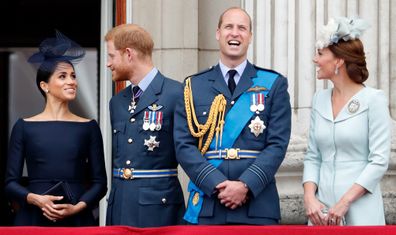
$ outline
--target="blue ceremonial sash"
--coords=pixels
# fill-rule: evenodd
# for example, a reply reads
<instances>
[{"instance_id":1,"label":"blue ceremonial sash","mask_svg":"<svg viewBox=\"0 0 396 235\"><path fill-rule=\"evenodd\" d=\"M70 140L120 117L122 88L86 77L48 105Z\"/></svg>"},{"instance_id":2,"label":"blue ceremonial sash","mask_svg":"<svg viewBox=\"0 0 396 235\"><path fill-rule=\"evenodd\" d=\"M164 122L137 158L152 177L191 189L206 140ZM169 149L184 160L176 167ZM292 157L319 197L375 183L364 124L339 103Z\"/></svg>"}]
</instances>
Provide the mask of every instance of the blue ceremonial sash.
<instances>
[{"instance_id":1,"label":"blue ceremonial sash","mask_svg":"<svg viewBox=\"0 0 396 235\"><path fill-rule=\"evenodd\" d=\"M225 118L225 124L223 130L223 134L222 143L219 150L222 150L227 148L231 148L238 137L244 128L246 124L251 118L255 112L250 111L250 91L245 91L239 98L227 114ZM198 224L198 217L202 208L204 193L190 180L188 187L188 192L190 192L187 209L183 218L188 222L194 224ZM266 97L269 92L274 82L279 75L275 73L262 70L258 70L256 77L252 79L253 83L252 87L258 86L268 88L262 92ZM223 159L212 159L207 161L216 168L222 163ZM213 138L209 150L215 150L216 140ZM197 193L199 194L199 198L194 206L193 200Z\"/></svg>"}]
</instances>

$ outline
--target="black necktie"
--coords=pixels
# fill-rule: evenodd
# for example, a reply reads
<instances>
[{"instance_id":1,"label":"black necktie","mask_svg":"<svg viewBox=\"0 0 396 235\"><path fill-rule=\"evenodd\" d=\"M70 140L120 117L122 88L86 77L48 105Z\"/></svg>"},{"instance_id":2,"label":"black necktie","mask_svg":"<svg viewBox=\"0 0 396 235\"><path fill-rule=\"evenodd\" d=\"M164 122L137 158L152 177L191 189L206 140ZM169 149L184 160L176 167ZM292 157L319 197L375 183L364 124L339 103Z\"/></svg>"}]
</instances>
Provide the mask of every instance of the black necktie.
<instances>
[{"instance_id":1,"label":"black necktie","mask_svg":"<svg viewBox=\"0 0 396 235\"><path fill-rule=\"evenodd\" d=\"M142 93L142 90L138 87L140 86L134 86L132 89L133 100L136 104L138 102L139 98Z\"/></svg>"},{"instance_id":2,"label":"black necktie","mask_svg":"<svg viewBox=\"0 0 396 235\"><path fill-rule=\"evenodd\" d=\"M229 76L228 83L228 87L231 93L232 95L235 89L236 85L234 78L234 77L237 72L236 70L229 70L228 72Z\"/></svg>"}]
</instances>

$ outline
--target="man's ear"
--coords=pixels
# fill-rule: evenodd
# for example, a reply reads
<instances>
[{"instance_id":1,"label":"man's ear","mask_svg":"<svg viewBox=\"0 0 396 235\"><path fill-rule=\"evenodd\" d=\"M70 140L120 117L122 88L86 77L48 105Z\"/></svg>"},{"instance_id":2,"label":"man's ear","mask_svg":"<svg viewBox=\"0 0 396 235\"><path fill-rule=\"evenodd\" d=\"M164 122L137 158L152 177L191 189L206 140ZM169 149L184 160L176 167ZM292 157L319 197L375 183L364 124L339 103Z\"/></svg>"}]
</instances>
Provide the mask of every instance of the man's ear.
<instances>
[{"instance_id":1,"label":"man's ear","mask_svg":"<svg viewBox=\"0 0 396 235\"><path fill-rule=\"evenodd\" d=\"M128 61L134 60L134 59L136 56L136 51L134 49L130 48L126 48L125 51L126 54L128 58Z\"/></svg>"}]
</instances>

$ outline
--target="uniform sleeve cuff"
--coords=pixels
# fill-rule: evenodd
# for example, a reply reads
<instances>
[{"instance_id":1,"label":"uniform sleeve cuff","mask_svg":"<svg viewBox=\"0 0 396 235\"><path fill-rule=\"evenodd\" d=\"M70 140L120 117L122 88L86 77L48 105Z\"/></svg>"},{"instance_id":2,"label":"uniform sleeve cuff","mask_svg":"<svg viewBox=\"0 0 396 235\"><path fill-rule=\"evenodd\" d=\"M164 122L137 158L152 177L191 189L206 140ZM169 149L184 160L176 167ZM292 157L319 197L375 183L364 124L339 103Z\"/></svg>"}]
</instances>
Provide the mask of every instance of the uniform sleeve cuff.
<instances>
[{"instance_id":1,"label":"uniform sleeve cuff","mask_svg":"<svg viewBox=\"0 0 396 235\"><path fill-rule=\"evenodd\" d=\"M216 169L208 173L206 177L204 177L198 186L206 195L210 196L216 192L216 186L221 183L227 180L227 178L218 170Z\"/></svg>"},{"instance_id":2,"label":"uniform sleeve cuff","mask_svg":"<svg viewBox=\"0 0 396 235\"><path fill-rule=\"evenodd\" d=\"M262 191L266 186L268 183L267 177L265 173L253 164L239 177L240 181L244 182L252 193L254 197L257 197Z\"/></svg>"}]
</instances>

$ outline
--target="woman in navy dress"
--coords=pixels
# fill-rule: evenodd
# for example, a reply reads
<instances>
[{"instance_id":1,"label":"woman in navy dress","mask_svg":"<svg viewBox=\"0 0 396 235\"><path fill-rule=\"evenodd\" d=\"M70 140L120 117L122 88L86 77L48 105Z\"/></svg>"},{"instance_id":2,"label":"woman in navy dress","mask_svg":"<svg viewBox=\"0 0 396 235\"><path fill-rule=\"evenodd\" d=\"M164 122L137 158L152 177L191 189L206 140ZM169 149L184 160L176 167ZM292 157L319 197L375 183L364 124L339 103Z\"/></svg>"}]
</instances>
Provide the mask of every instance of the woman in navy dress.
<instances>
[{"instance_id":1,"label":"woman in navy dress","mask_svg":"<svg viewBox=\"0 0 396 235\"><path fill-rule=\"evenodd\" d=\"M107 185L101 132L96 121L83 118L72 113L69 109L68 103L76 98L77 82L73 63L79 60L85 55L84 49L57 31L56 38L50 38L43 41L40 46L40 51L30 57L29 62L41 64L38 70L36 82L40 92L44 95L46 103L43 112L29 118L18 120L13 128L10 141L6 177L6 194L19 205L15 219L15 225L34 226L84 226L95 225L92 209L106 193ZM27 185L20 184L25 160L28 177ZM60 182L63 183L55 190L48 190Z\"/></svg>"}]
</instances>

